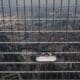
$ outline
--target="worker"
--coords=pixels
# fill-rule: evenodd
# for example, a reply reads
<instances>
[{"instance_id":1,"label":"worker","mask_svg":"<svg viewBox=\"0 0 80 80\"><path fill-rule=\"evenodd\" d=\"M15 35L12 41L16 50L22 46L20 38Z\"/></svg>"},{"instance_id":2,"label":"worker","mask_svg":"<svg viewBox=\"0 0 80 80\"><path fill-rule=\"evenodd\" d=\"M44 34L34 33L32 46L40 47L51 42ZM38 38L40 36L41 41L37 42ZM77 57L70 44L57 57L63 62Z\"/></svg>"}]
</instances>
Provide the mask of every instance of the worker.
<instances>
[{"instance_id":1,"label":"worker","mask_svg":"<svg viewBox=\"0 0 80 80\"><path fill-rule=\"evenodd\" d=\"M52 56L52 53L50 52L47 54L50 56Z\"/></svg>"},{"instance_id":2,"label":"worker","mask_svg":"<svg viewBox=\"0 0 80 80\"><path fill-rule=\"evenodd\" d=\"M43 52L42 55L43 56L46 54Z\"/></svg>"}]
</instances>

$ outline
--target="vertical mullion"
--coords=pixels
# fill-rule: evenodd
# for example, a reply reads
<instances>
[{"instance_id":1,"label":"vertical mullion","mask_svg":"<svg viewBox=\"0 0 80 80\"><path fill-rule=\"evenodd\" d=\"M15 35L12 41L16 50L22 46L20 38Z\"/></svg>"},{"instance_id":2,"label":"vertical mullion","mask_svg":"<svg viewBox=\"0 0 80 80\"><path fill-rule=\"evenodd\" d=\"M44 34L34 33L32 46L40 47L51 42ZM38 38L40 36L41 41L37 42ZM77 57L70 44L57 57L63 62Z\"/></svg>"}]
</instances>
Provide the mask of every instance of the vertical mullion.
<instances>
[{"instance_id":1,"label":"vertical mullion","mask_svg":"<svg viewBox=\"0 0 80 80\"><path fill-rule=\"evenodd\" d=\"M53 32L54 30L55 29L56 29L54 25L55 23L55 19L54 21L55 15L54 17L55 9L55 0L53 0L53 22L52 27L53 25ZM51 37L50 35L50 39L49 42L52 38L53 35L54 37L54 33L52 33ZM53 65L51 65L51 70L53 67ZM57 47L55 46L54 44L55 48ZM53 77L52 74L51 77ZM56 36L55 37L56 39Z\"/></svg>"},{"instance_id":2,"label":"vertical mullion","mask_svg":"<svg viewBox=\"0 0 80 80\"><path fill-rule=\"evenodd\" d=\"M39 42L40 42L40 0L38 0L38 13L39 17L38 15L39 21L38 19L39 23L39 27L38 25L39 29ZM40 80L40 74L39 72L38 78L39 76L39 80ZM40 49L39 50L39 52L41 52ZM39 67L39 71L40 71L40 67ZM37 47L39 48L41 47ZM40 62L39 65L40 66ZM39 43L39 44L40 44L40 43Z\"/></svg>"},{"instance_id":3,"label":"vertical mullion","mask_svg":"<svg viewBox=\"0 0 80 80\"><path fill-rule=\"evenodd\" d=\"M76 19L75 21L77 10L77 8L78 0L75 0L75 7L74 18L74 29L76 25Z\"/></svg>"},{"instance_id":4,"label":"vertical mullion","mask_svg":"<svg viewBox=\"0 0 80 80\"><path fill-rule=\"evenodd\" d=\"M3 20L2 18L4 29L5 32L5 27L4 16L4 9L3 0L1 0L1 2L2 14Z\"/></svg>"},{"instance_id":5,"label":"vertical mullion","mask_svg":"<svg viewBox=\"0 0 80 80\"><path fill-rule=\"evenodd\" d=\"M46 14L46 31L47 29L47 10L48 6L47 8L48 2L47 0L46 1L46 6L45 10ZM46 78L46 72L45 74L45 80ZM47 49L46 48L46 50L47 50ZM45 67L46 69L46 66Z\"/></svg>"},{"instance_id":6,"label":"vertical mullion","mask_svg":"<svg viewBox=\"0 0 80 80\"><path fill-rule=\"evenodd\" d=\"M46 6L45 6L45 12L46 12L45 16L46 15L46 30L47 30L47 0L45 0ZM45 48L47 50L47 47ZM46 74L45 77L46 77ZM47 46L49 46L47 45Z\"/></svg>"},{"instance_id":7,"label":"vertical mullion","mask_svg":"<svg viewBox=\"0 0 80 80\"><path fill-rule=\"evenodd\" d=\"M60 17L59 17L61 20L62 16L62 12L63 2L61 2L65 0L60 0ZM60 26L59 30L62 30L61 26L62 28L62 22L64 21L60 20ZM62 79L64 79L64 73L61 74ZM57 77L58 77L59 74L57 72ZM54 38L57 39L57 38L58 37ZM56 47L55 48L56 50ZM59 78L57 78L57 79L58 79Z\"/></svg>"},{"instance_id":8,"label":"vertical mullion","mask_svg":"<svg viewBox=\"0 0 80 80\"><path fill-rule=\"evenodd\" d=\"M48 2L49 1L45 0L45 4L46 2L45 6L46 6L45 10L46 14L45 13L46 17L46 29L47 31L47 26L48 28L47 23L47 10L48 6L47 8ZM45 80L46 78L46 72L45 74ZM45 64L45 68L46 70L46 66Z\"/></svg>"},{"instance_id":9,"label":"vertical mullion","mask_svg":"<svg viewBox=\"0 0 80 80\"><path fill-rule=\"evenodd\" d=\"M75 0L75 8L74 15L74 19L73 23L74 21L73 25L73 29L77 29L75 28L76 26L76 22L75 17L76 19L77 8L78 0ZM73 32L73 34L74 38L75 38L76 34L75 36L75 32ZM75 40L77 39L75 39L73 39Z\"/></svg>"},{"instance_id":10,"label":"vertical mullion","mask_svg":"<svg viewBox=\"0 0 80 80\"><path fill-rule=\"evenodd\" d=\"M76 17L77 10L78 0L75 0L75 19Z\"/></svg>"},{"instance_id":11,"label":"vertical mullion","mask_svg":"<svg viewBox=\"0 0 80 80\"><path fill-rule=\"evenodd\" d=\"M26 4L25 6L26 2L27 1L23 0L24 8L24 25L25 29L24 34L25 37L24 38L26 43L27 38L26 40L27 34L26 29L27 31L26 24ZM28 67L27 67L28 69L30 68ZM26 54L27 56L27 51Z\"/></svg>"},{"instance_id":12,"label":"vertical mullion","mask_svg":"<svg viewBox=\"0 0 80 80\"><path fill-rule=\"evenodd\" d=\"M25 4L25 0L23 0L24 2L23 1L24 7L24 21L25 33L25 42L26 40L26 29L27 31L26 26L26 11Z\"/></svg>"},{"instance_id":13,"label":"vertical mullion","mask_svg":"<svg viewBox=\"0 0 80 80\"><path fill-rule=\"evenodd\" d=\"M33 1L31 0L31 31L33 31ZM31 34L32 36L31 35L32 39L31 37L32 41L33 41L33 33Z\"/></svg>"},{"instance_id":14,"label":"vertical mullion","mask_svg":"<svg viewBox=\"0 0 80 80\"><path fill-rule=\"evenodd\" d=\"M11 29L11 33L12 37L11 42L13 42L13 37L14 39L13 35L14 35L12 31L13 27L12 29L13 25L12 27L12 19L11 6L11 2L12 1L8 0L9 4L9 9L10 19ZM14 50L13 43L11 43L12 48L12 52L14 52ZM16 68L15 64L12 64L13 67ZM15 57L13 54L12 57ZM9 58L10 59L10 55ZM9 60L9 61L10 61L11 60Z\"/></svg>"},{"instance_id":15,"label":"vertical mullion","mask_svg":"<svg viewBox=\"0 0 80 80\"><path fill-rule=\"evenodd\" d=\"M56 30L55 25L55 19L54 21L55 15L54 17L55 13L54 15L55 11L55 0L53 0L53 31ZM51 37L54 36L54 32L51 36ZM55 46L54 44L55 48L57 47ZM55 38L56 40L56 35Z\"/></svg>"},{"instance_id":16,"label":"vertical mullion","mask_svg":"<svg viewBox=\"0 0 80 80\"><path fill-rule=\"evenodd\" d=\"M38 0L38 17L39 27L38 25L39 29L39 34L38 41L40 42L40 0ZM38 49L40 44L40 43L38 45ZM39 51L40 53L40 48Z\"/></svg>"},{"instance_id":17,"label":"vertical mullion","mask_svg":"<svg viewBox=\"0 0 80 80\"><path fill-rule=\"evenodd\" d=\"M16 22L18 23L19 21L19 13L18 4L18 0L16 0L16 8L17 20ZM19 41L20 37L19 39L20 35L19 37L20 34L18 33L18 38L15 40ZM18 51L19 49L19 44L17 47ZM16 28L18 32L18 27L19 28L17 24L17 28Z\"/></svg>"},{"instance_id":18,"label":"vertical mullion","mask_svg":"<svg viewBox=\"0 0 80 80\"><path fill-rule=\"evenodd\" d=\"M31 31L33 31L33 0L31 0ZM31 38L33 42L33 34L34 33L30 34L32 38ZM33 49L33 46L32 47ZM34 75L34 74L33 73L33 75Z\"/></svg>"},{"instance_id":19,"label":"vertical mullion","mask_svg":"<svg viewBox=\"0 0 80 80\"><path fill-rule=\"evenodd\" d=\"M11 29L12 39L11 40L13 43L13 37L12 26L12 20L11 9L11 4L10 6L11 2L10 0L9 1L9 9L10 17Z\"/></svg>"},{"instance_id":20,"label":"vertical mullion","mask_svg":"<svg viewBox=\"0 0 80 80\"><path fill-rule=\"evenodd\" d=\"M33 30L33 1L31 0L31 18L32 28L32 32Z\"/></svg>"},{"instance_id":21,"label":"vertical mullion","mask_svg":"<svg viewBox=\"0 0 80 80\"><path fill-rule=\"evenodd\" d=\"M9 1L9 9L10 17L11 29L12 32L12 20L11 9L11 4L10 6L11 2L10 0Z\"/></svg>"},{"instance_id":22,"label":"vertical mullion","mask_svg":"<svg viewBox=\"0 0 80 80\"><path fill-rule=\"evenodd\" d=\"M11 9L10 0L8 0L9 7L9 11L10 23L11 30L12 32L12 27L11 16ZM12 37L11 35L11 42L14 42L13 41L13 34L11 32ZM7 55L8 60L9 62L10 57L11 56ZM12 48L14 47L12 45L14 44L11 43ZM12 50L13 52L13 49Z\"/></svg>"},{"instance_id":23,"label":"vertical mullion","mask_svg":"<svg viewBox=\"0 0 80 80\"><path fill-rule=\"evenodd\" d=\"M54 18L55 6L55 0L53 0L53 30L54 28Z\"/></svg>"},{"instance_id":24,"label":"vertical mullion","mask_svg":"<svg viewBox=\"0 0 80 80\"><path fill-rule=\"evenodd\" d=\"M19 18L18 7L18 0L16 0L16 8L17 20L17 24L19 22ZM19 35L17 40L18 42L19 37ZM18 27L18 26L17 25L17 27ZM18 31L18 28L17 29Z\"/></svg>"},{"instance_id":25,"label":"vertical mullion","mask_svg":"<svg viewBox=\"0 0 80 80\"><path fill-rule=\"evenodd\" d=\"M47 10L48 6L47 8L48 2L47 0L46 1L46 6L45 10L46 14L46 31L47 29Z\"/></svg>"},{"instance_id":26,"label":"vertical mullion","mask_svg":"<svg viewBox=\"0 0 80 80\"><path fill-rule=\"evenodd\" d=\"M26 32L26 11L25 4L25 0L23 0L24 2L23 1L24 7L24 18L25 30Z\"/></svg>"},{"instance_id":27,"label":"vertical mullion","mask_svg":"<svg viewBox=\"0 0 80 80\"><path fill-rule=\"evenodd\" d=\"M68 31L67 33L69 22L69 14L70 4L70 0L68 0L68 6L67 10L68 8L67 13L67 19L66 30L66 40L68 43ZM68 44L67 43L67 45L68 45ZM70 77L70 74L69 75Z\"/></svg>"},{"instance_id":28,"label":"vertical mullion","mask_svg":"<svg viewBox=\"0 0 80 80\"><path fill-rule=\"evenodd\" d=\"M19 15L18 10L18 0L16 0L16 6L17 18L17 23L19 18L18 13Z\"/></svg>"},{"instance_id":29,"label":"vertical mullion","mask_svg":"<svg viewBox=\"0 0 80 80\"><path fill-rule=\"evenodd\" d=\"M12 1L8 0L9 4L9 11L10 17L11 29L11 36L12 34L11 38L11 42L13 42L13 37L12 26L12 20L11 16L12 18L11 11L11 2ZM14 50L13 43L11 43L12 49L12 53Z\"/></svg>"},{"instance_id":30,"label":"vertical mullion","mask_svg":"<svg viewBox=\"0 0 80 80\"><path fill-rule=\"evenodd\" d=\"M68 6L67 10L68 8L67 13L67 19L66 30L66 41L68 41L68 31L67 33L69 22L69 14L70 4L70 0L68 0Z\"/></svg>"},{"instance_id":31,"label":"vertical mullion","mask_svg":"<svg viewBox=\"0 0 80 80\"><path fill-rule=\"evenodd\" d=\"M61 0L61 4L60 11L60 20L62 17L62 7L63 5L62 0ZM62 23L63 21L62 20L60 21L61 23L60 27L62 27Z\"/></svg>"},{"instance_id":32,"label":"vertical mullion","mask_svg":"<svg viewBox=\"0 0 80 80\"><path fill-rule=\"evenodd\" d=\"M60 11L60 19L62 16L62 3L63 5L62 0L61 1L60 6L61 4Z\"/></svg>"},{"instance_id":33,"label":"vertical mullion","mask_svg":"<svg viewBox=\"0 0 80 80\"><path fill-rule=\"evenodd\" d=\"M40 31L40 0L38 2L39 6L38 7L39 12L38 10L39 17L38 15L39 21L38 19L39 23L39 33Z\"/></svg>"}]
</instances>

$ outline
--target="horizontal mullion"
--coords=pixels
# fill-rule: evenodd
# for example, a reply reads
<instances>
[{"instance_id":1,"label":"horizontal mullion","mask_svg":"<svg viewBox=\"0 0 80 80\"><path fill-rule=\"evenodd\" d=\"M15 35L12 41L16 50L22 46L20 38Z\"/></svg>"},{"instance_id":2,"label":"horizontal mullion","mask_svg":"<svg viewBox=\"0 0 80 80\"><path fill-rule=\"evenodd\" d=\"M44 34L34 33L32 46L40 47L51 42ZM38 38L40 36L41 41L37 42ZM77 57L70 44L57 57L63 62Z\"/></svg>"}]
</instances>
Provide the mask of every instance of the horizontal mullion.
<instances>
[{"instance_id":1,"label":"horizontal mullion","mask_svg":"<svg viewBox=\"0 0 80 80\"><path fill-rule=\"evenodd\" d=\"M56 44L69 44L67 43L75 44L79 44L80 42L78 41L74 41L72 42L0 42L0 44L26 44L24 43L29 44L49 44L53 43Z\"/></svg>"},{"instance_id":2,"label":"horizontal mullion","mask_svg":"<svg viewBox=\"0 0 80 80\"><path fill-rule=\"evenodd\" d=\"M59 64L80 64L80 62L0 62L0 64L43 64L47 63L48 65L48 63Z\"/></svg>"},{"instance_id":3,"label":"horizontal mullion","mask_svg":"<svg viewBox=\"0 0 80 80\"><path fill-rule=\"evenodd\" d=\"M39 79L42 80L80 80L80 79ZM37 79L28 79L24 78L26 79L21 79L24 80L39 80ZM12 79L7 79L10 80ZM19 79L14 79L17 80Z\"/></svg>"},{"instance_id":4,"label":"horizontal mullion","mask_svg":"<svg viewBox=\"0 0 80 80\"><path fill-rule=\"evenodd\" d=\"M39 79L42 80L80 80L80 79ZM24 80L39 80L37 79L28 79L24 78L26 79L21 79ZM10 80L12 79L7 79ZM17 80L19 79L14 79Z\"/></svg>"},{"instance_id":5,"label":"horizontal mullion","mask_svg":"<svg viewBox=\"0 0 80 80\"><path fill-rule=\"evenodd\" d=\"M53 20L53 18L35 18L31 19L33 18L21 19L11 19L13 18L9 19L4 18L4 19L3 18L1 19L0 20L11 20L15 21L13 20L24 20L22 21L26 20L30 20L28 21L35 20L35 21L38 20L39 21L40 20L44 21L45 20ZM67 18L54 18L54 20L67 20ZM69 20L80 20L80 18L69 18Z\"/></svg>"},{"instance_id":6,"label":"horizontal mullion","mask_svg":"<svg viewBox=\"0 0 80 80\"><path fill-rule=\"evenodd\" d=\"M40 33L41 32L46 33L51 32L49 33L53 32L57 33L58 32L68 32L66 33L71 32L69 33L73 32L72 33L74 32L76 33L80 32L80 30L66 30L68 31L64 30L57 30L53 31L49 30L42 30L38 31L40 30L32 31L23 31L25 30L21 31L16 31L10 30L12 31L0 31L0 32L4 32L2 33L7 32L17 32L15 33L19 32L23 32L32 33Z\"/></svg>"},{"instance_id":7,"label":"horizontal mullion","mask_svg":"<svg viewBox=\"0 0 80 80\"><path fill-rule=\"evenodd\" d=\"M80 80L80 79L39 79L42 80ZM39 80L37 79L21 79L24 80ZM12 79L7 79L10 80ZM19 79L14 79L17 80Z\"/></svg>"},{"instance_id":8,"label":"horizontal mullion","mask_svg":"<svg viewBox=\"0 0 80 80\"><path fill-rule=\"evenodd\" d=\"M0 71L0 73L32 73L30 74L35 73L80 73L80 71Z\"/></svg>"},{"instance_id":9,"label":"horizontal mullion","mask_svg":"<svg viewBox=\"0 0 80 80\"><path fill-rule=\"evenodd\" d=\"M43 52L0 52L0 54L22 54L23 55L28 53L33 54L43 53ZM80 52L52 52L50 53L59 54L80 54ZM48 53L49 52L45 52L44 53Z\"/></svg>"}]
</instances>

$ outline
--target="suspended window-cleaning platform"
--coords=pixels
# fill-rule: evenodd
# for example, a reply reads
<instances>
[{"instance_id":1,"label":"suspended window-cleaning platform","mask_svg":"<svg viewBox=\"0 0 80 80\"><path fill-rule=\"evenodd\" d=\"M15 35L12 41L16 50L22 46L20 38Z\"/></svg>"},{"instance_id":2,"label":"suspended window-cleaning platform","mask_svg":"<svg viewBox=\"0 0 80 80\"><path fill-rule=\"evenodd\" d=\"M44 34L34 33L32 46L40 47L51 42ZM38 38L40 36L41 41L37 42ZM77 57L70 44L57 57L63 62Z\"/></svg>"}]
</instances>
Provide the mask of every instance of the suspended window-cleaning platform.
<instances>
[{"instance_id":1,"label":"suspended window-cleaning platform","mask_svg":"<svg viewBox=\"0 0 80 80\"><path fill-rule=\"evenodd\" d=\"M57 60L55 56L38 56L40 57L36 57L36 61L41 62L53 62Z\"/></svg>"},{"instance_id":2,"label":"suspended window-cleaning platform","mask_svg":"<svg viewBox=\"0 0 80 80\"><path fill-rule=\"evenodd\" d=\"M57 60L56 56L53 56L52 53L47 53L49 54L42 53L42 55L37 57L36 56L36 61L39 62L53 62Z\"/></svg>"}]
</instances>

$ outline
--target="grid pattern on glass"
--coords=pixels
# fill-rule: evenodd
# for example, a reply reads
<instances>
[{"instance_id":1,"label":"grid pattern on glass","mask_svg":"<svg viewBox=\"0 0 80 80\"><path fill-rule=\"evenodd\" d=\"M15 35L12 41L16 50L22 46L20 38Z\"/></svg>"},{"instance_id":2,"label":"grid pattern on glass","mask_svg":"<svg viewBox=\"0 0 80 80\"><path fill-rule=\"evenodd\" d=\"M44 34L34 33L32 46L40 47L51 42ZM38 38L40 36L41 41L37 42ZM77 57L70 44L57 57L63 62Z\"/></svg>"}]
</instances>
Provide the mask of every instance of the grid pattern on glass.
<instances>
[{"instance_id":1,"label":"grid pattern on glass","mask_svg":"<svg viewBox=\"0 0 80 80\"><path fill-rule=\"evenodd\" d=\"M0 76L1 80L61 80L79 80L80 78L80 67L79 69L80 63L80 58L79 60L80 54L80 0L0 0ZM53 55L51 56L56 56L57 60L56 62L36 62L36 58L37 56L41 56L44 52L46 54L50 53Z\"/></svg>"}]
</instances>

